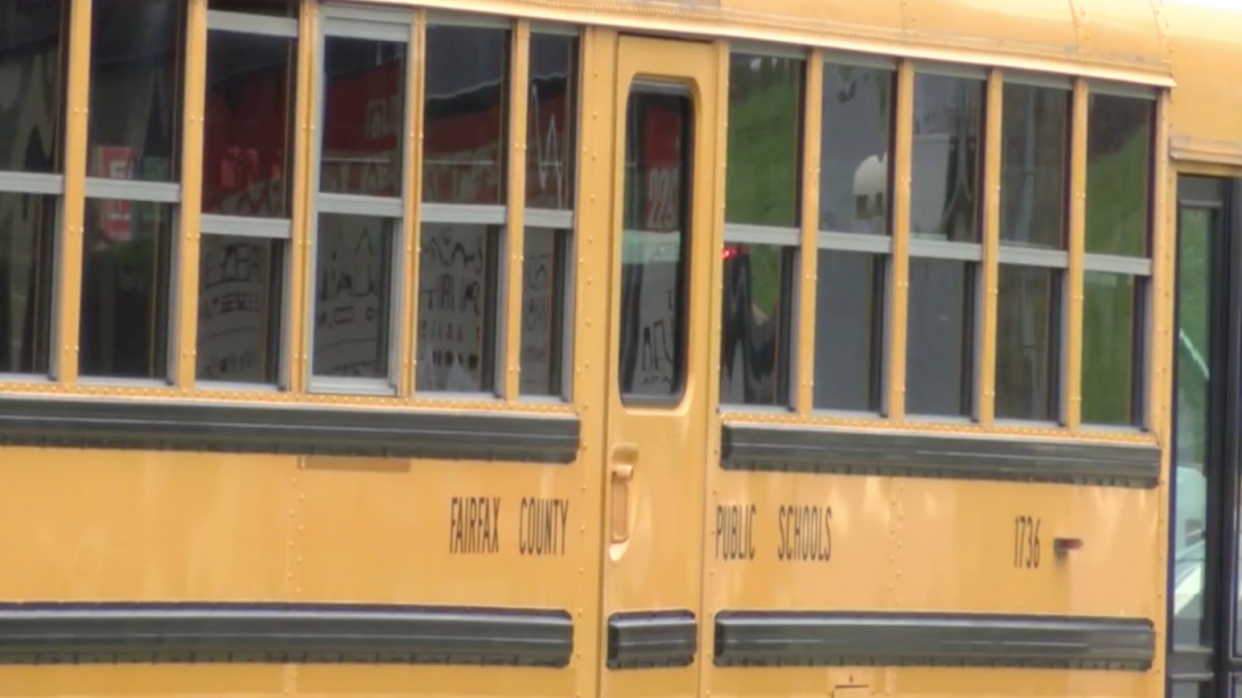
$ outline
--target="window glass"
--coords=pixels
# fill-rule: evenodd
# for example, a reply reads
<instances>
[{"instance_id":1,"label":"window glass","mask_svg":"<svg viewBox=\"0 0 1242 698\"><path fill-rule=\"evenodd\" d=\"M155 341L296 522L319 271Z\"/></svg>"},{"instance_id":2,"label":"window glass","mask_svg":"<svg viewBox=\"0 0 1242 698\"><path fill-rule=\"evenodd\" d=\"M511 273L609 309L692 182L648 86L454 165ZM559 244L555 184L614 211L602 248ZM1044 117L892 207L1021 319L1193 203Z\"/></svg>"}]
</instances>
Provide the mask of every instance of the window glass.
<instances>
[{"instance_id":1,"label":"window glass","mask_svg":"<svg viewBox=\"0 0 1242 698\"><path fill-rule=\"evenodd\" d=\"M677 397L682 394L685 376L686 308L689 270L689 220L690 160L693 119L693 107L688 95L640 87L631 91L627 108L622 245L622 264L618 280L621 286L618 376L622 394L630 400Z\"/></svg>"},{"instance_id":2,"label":"window glass","mask_svg":"<svg viewBox=\"0 0 1242 698\"><path fill-rule=\"evenodd\" d=\"M1152 127L1154 112L1154 101L1103 94L1091 94L1089 104L1087 153L1086 252L1140 257L1148 255L1148 236Z\"/></svg>"},{"instance_id":3,"label":"window glass","mask_svg":"<svg viewBox=\"0 0 1242 698\"><path fill-rule=\"evenodd\" d=\"M418 300L418 333L416 389L420 391L487 392L495 388L496 338L497 334L496 301L498 297L499 227L469 224L424 223L422 227Z\"/></svg>"},{"instance_id":4,"label":"window glass","mask_svg":"<svg viewBox=\"0 0 1242 698\"><path fill-rule=\"evenodd\" d=\"M731 223L793 227L799 222L802 88L805 65L803 60L734 53L731 57L729 80L726 222Z\"/></svg>"},{"instance_id":5,"label":"window glass","mask_svg":"<svg viewBox=\"0 0 1242 698\"><path fill-rule=\"evenodd\" d=\"M54 316L52 308L55 267L54 251L57 226L57 199L49 196L0 192L0 373L47 374L49 367L51 327Z\"/></svg>"},{"instance_id":6,"label":"window glass","mask_svg":"<svg viewBox=\"0 0 1242 698\"><path fill-rule=\"evenodd\" d=\"M1004 264L999 267L999 290L996 337L997 341L995 414L998 418L1046 421L1052 421L1059 417L1061 272L1051 268Z\"/></svg>"},{"instance_id":7,"label":"window glass","mask_svg":"<svg viewBox=\"0 0 1242 698\"><path fill-rule=\"evenodd\" d=\"M423 143L424 153L423 201L430 203L504 205L506 196L507 126L509 30L501 29L439 25L430 25L426 32L426 93Z\"/></svg>"},{"instance_id":8,"label":"window glass","mask_svg":"<svg viewBox=\"0 0 1242 698\"><path fill-rule=\"evenodd\" d=\"M892 125L895 100L895 70L868 68L827 63L824 67L823 80L819 230L835 232L890 234L891 199L889 195Z\"/></svg>"},{"instance_id":9,"label":"window glass","mask_svg":"<svg viewBox=\"0 0 1242 698\"><path fill-rule=\"evenodd\" d=\"M831 250L820 250L818 258L815 346L814 407L818 409L861 411L879 411L881 403L881 383L884 353L884 305L887 261L885 255Z\"/></svg>"},{"instance_id":10,"label":"window glass","mask_svg":"<svg viewBox=\"0 0 1242 698\"><path fill-rule=\"evenodd\" d=\"M89 199L85 203L86 209L80 308L79 371L82 376L152 379L167 379L173 241L176 229L172 205L132 201Z\"/></svg>"},{"instance_id":11,"label":"window glass","mask_svg":"<svg viewBox=\"0 0 1242 698\"><path fill-rule=\"evenodd\" d=\"M218 235L204 235L200 246L199 302L196 363L197 380L249 383L277 383L279 374L279 353L283 314L284 242L276 240Z\"/></svg>"},{"instance_id":12,"label":"window glass","mask_svg":"<svg viewBox=\"0 0 1242 698\"><path fill-rule=\"evenodd\" d=\"M982 142L984 111L984 83L978 79L932 75L919 75L914 77L914 137L910 162L910 231L914 236L935 238L957 242L979 242L979 214Z\"/></svg>"},{"instance_id":13,"label":"window glass","mask_svg":"<svg viewBox=\"0 0 1242 698\"><path fill-rule=\"evenodd\" d=\"M297 12L299 0L208 0L208 10L214 10L240 13L290 17L297 17Z\"/></svg>"},{"instance_id":14,"label":"window glass","mask_svg":"<svg viewBox=\"0 0 1242 698\"><path fill-rule=\"evenodd\" d=\"M788 405L791 375L790 342L793 305L789 291L796 276L796 248L771 245L727 245L725 250L722 309L721 403L765 405Z\"/></svg>"},{"instance_id":15,"label":"window glass","mask_svg":"<svg viewBox=\"0 0 1242 698\"><path fill-rule=\"evenodd\" d=\"M88 177L170 183L180 179L180 166L183 26L188 5L180 0L131 0L127 2L104 1L92 3L92 16Z\"/></svg>"},{"instance_id":16,"label":"window glass","mask_svg":"<svg viewBox=\"0 0 1242 698\"><path fill-rule=\"evenodd\" d=\"M296 39L218 31L212 31L208 38L202 213L271 218L289 218L291 211L291 180L293 171L292 116L296 102L293 87L296 77Z\"/></svg>"},{"instance_id":17,"label":"window glass","mask_svg":"<svg viewBox=\"0 0 1242 698\"><path fill-rule=\"evenodd\" d=\"M1135 409L1136 361L1139 334L1136 320L1140 315L1140 279L1115 273L1085 271L1084 278L1083 355L1082 378L1082 420L1086 423L1105 425L1134 425L1137 417Z\"/></svg>"},{"instance_id":18,"label":"window glass","mask_svg":"<svg viewBox=\"0 0 1242 698\"><path fill-rule=\"evenodd\" d=\"M544 228L526 228L524 235L522 325L522 340L520 362L520 392L524 395L561 396L563 392L562 382L563 352L567 351L565 335L565 321L566 305L573 292L567 283L569 276L569 231Z\"/></svg>"},{"instance_id":19,"label":"window glass","mask_svg":"<svg viewBox=\"0 0 1242 698\"><path fill-rule=\"evenodd\" d=\"M1170 532L1173 559L1174 617L1170 631L1176 644L1197 645L1206 641L1202 597L1204 592L1205 530L1207 507L1207 470L1209 427L1209 399L1211 348L1211 292L1213 277L1210 253L1217 233L1218 211L1181 205L1179 209L1176 312L1177 330L1175 337L1176 385L1174 426L1176 430L1173 458L1176 477L1173 526Z\"/></svg>"},{"instance_id":20,"label":"window glass","mask_svg":"<svg viewBox=\"0 0 1242 698\"><path fill-rule=\"evenodd\" d=\"M984 82L976 79L920 74L915 79L914 129L911 170L911 231L913 236L960 242L979 242L979 222L984 91Z\"/></svg>"},{"instance_id":21,"label":"window glass","mask_svg":"<svg viewBox=\"0 0 1242 698\"><path fill-rule=\"evenodd\" d=\"M0 170L34 173L61 172L63 165L64 89L65 10L69 2L58 0L31 2L27 0L0 0L0 85L0 166Z\"/></svg>"},{"instance_id":22,"label":"window glass","mask_svg":"<svg viewBox=\"0 0 1242 698\"><path fill-rule=\"evenodd\" d=\"M906 409L909 414L959 417L970 415L973 407L974 312L976 264L952 260L911 258L909 268L909 307L908 312Z\"/></svg>"},{"instance_id":23,"label":"window glass","mask_svg":"<svg viewBox=\"0 0 1242 698\"><path fill-rule=\"evenodd\" d=\"M542 209L569 212L575 208L576 142L578 103L579 37L564 35L533 34L530 41L530 72L528 86L526 203L528 210ZM571 230L528 225L524 233L521 335L519 392L523 395L564 397L565 388L562 374L570 348L566 320L573 289L571 285L572 255ZM564 225L572 225L572 218L566 217Z\"/></svg>"},{"instance_id":24,"label":"window glass","mask_svg":"<svg viewBox=\"0 0 1242 698\"><path fill-rule=\"evenodd\" d=\"M401 43L329 36L324 41L323 141L321 154L319 190L323 192L388 197L402 196L404 111L406 92L407 45Z\"/></svg>"},{"instance_id":25,"label":"window glass","mask_svg":"<svg viewBox=\"0 0 1242 698\"><path fill-rule=\"evenodd\" d=\"M573 210L576 151L579 40L577 36L533 34L530 41L530 67L527 120L528 125L527 144L526 204L528 208Z\"/></svg>"},{"instance_id":26,"label":"window glass","mask_svg":"<svg viewBox=\"0 0 1242 698\"><path fill-rule=\"evenodd\" d=\"M385 378L389 377L393 314L391 310L395 229L394 220L373 216L321 214L319 218L314 280L313 373L318 376L369 378Z\"/></svg>"},{"instance_id":27,"label":"window glass","mask_svg":"<svg viewBox=\"0 0 1242 698\"><path fill-rule=\"evenodd\" d=\"M1064 249L1066 224L1068 219L1068 164L1070 91L1008 83L1003 88L1002 162L1000 206L1000 232L1002 245Z\"/></svg>"}]
</instances>

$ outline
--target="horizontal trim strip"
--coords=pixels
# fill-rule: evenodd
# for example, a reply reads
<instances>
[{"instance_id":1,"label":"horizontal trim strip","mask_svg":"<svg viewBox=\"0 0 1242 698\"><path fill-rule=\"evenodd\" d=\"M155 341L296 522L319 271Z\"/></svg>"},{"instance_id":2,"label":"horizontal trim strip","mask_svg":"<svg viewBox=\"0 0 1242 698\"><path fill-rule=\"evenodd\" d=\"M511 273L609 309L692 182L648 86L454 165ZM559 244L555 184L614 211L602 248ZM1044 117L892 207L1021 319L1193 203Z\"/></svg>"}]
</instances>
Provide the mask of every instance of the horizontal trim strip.
<instances>
[{"instance_id":1,"label":"horizontal trim strip","mask_svg":"<svg viewBox=\"0 0 1242 698\"><path fill-rule=\"evenodd\" d=\"M1160 451L1156 446L1023 438L1007 436L969 436L917 433L906 431L874 432L782 425L725 424L722 428L722 467L729 470L813 472L823 474L859 474L901 477L935 477L982 480L1009 480L1153 488L1157 485L1160 468Z\"/></svg>"},{"instance_id":2,"label":"horizontal trim strip","mask_svg":"<svg viewBox=\"0 0 1242 698\"><path fill-rule=\"evenodd\" d=\"M1151 667L1156 647L1153 624L1144 618L1115 618L938 614L776 612L723 611L715 619L715 662L717 666L827 666L831 665L974 666L1025 668L1093 669L1145 671Z\"/></svg>"},{"instance_id":3,"label":"horizontal trim strip","mask_svg":"<svg viewBox=\"0 0 1242 698\"><path fill-rule=\"evenodd\" d=\"M93 663L185 663L189 662L262 663L411 663L566 667L572 652L573 622L567 611L372 605L301 604L210 604L182 603L133 604L121 603L98 604L21 603L0 605L0 662L20 664L58 662Z\"/></svg>"},{"instance_id":4,"label":"horizontal trim strip","mask_svg":"<svg viewBox=\"0 0 1242 698\"><path fill-rule=\"evenodd\" d=\"M37 398L0 396L0 444L253 453L291 453L304 455L371 456L571 463L576 457L581 433L578 416L338 407L97 398Z\"/></svg>"},{"instance_id":5,"label":"horizontal trim strip","mask_svg":"<svg viewBox=\"0 0 1242 698\"><path fill-rule=\"evenodd\" d=\"M608 649L607 666L611 669L629 669L683 667L693 664L697 651L698 624L692 611L686 610L649 612L628 612L614 613L608 620Z\"/></svg>"}]
</instances>

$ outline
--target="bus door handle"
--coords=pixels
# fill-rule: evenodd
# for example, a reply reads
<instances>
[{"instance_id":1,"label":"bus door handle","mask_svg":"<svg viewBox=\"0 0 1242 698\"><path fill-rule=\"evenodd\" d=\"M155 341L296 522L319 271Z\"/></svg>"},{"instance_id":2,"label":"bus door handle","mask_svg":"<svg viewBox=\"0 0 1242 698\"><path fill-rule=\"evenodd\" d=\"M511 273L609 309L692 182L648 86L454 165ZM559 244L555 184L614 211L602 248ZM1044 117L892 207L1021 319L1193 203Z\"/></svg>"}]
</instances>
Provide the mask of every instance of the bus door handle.
<instances>
[{"instance_id":1,"label":"bus door handle","mask_svg":"<svg viewBox=\"0 0 1242 698\"><path fill-rule=\"evenodd\" d=\"M613 450L613 462L610 473L612 506L611 529L611 541L614 545L627 542L630 536L629 523L629 493L634 471L634 465L638 455L638 447L632 444L618 444Z\"/></svg>"}]
</instances>

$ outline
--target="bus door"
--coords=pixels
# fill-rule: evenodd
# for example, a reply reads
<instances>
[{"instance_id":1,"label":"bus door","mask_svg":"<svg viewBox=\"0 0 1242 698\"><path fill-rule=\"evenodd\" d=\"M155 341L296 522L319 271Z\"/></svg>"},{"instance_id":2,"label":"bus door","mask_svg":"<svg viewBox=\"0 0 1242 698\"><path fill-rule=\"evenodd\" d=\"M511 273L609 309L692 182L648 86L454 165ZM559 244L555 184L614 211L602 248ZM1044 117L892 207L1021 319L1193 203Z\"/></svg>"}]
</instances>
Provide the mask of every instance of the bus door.
<instances>
[{"instance_id":1,"label":"bus door","mask_svg":"<svg viewBox=\"0 0 1242 698\"><path fill-rule=\"evenodd\" d=\"M702 653L696 642L700 599L708 384L710 260L713 239L714 145L712 137L716 116L716 48L706 44L621 36L616 59L613 216L611 230L610 311L603 578L603 696L695 694Z\"/></svg>"}]
</instances>

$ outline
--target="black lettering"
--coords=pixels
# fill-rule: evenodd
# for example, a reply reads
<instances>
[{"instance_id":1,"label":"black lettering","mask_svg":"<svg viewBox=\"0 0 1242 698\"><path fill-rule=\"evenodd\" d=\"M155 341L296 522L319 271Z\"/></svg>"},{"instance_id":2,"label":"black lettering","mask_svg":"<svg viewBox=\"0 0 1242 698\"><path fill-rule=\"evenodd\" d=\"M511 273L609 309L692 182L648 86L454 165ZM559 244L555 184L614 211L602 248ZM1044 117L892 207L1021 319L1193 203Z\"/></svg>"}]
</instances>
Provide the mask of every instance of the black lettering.
<instances>
[{"instance_id":1,"label":"black lettering","mask_svg":"<svg viewBox=\"0 0 1242 698\"><path fill-rule=\"evenodd\" d=\"M730 561L738 560L749 561L755 558L756 552L753 533L757 509L756 504L748 505L718 505L716 511L715 546L716 559Z\"/></svg>"},{"instance_id":2,"label":"black lettering","mask_svg":"<svg viewBox=\"0 0 1242 698\"><path fill-rule=\"evenodd\" d=\"M564 555L566 548L569 503L567 499L551 498L523 497L520 502L519 517L519 554L526 556Z\"/></svg>"},{"instance_id":3,"label":"black lettering","mask_svg":"<svg viewBox=\"0 0 1242 698\"><path fill-rule=\"evenodd\" d=\"M783 505L778 508L778 535L777 556L779 561L803 561L830 562L832 554L832 535L831 530L832 508L809 505Z\"/></svg>"},{"instance_id":4,"label":"black lettering","mask_svg":"<svg viewBox=\"0 0 1242 698\"><path fill-rule=\"evenodd\" d=\"M499 552L500 538L500 507L501 501L499 497L453 497L450 501L450 555L469 554L495 554Z\"/></svg>"}]
</instances>

